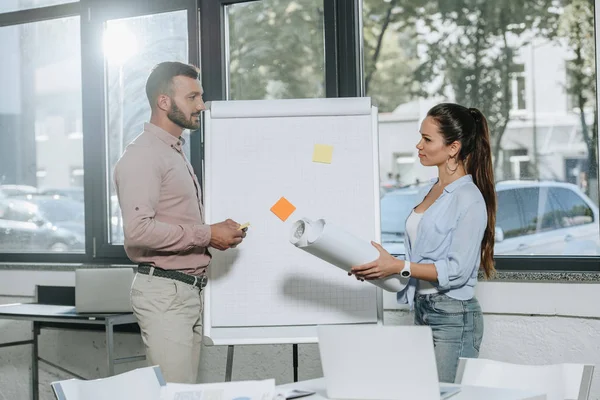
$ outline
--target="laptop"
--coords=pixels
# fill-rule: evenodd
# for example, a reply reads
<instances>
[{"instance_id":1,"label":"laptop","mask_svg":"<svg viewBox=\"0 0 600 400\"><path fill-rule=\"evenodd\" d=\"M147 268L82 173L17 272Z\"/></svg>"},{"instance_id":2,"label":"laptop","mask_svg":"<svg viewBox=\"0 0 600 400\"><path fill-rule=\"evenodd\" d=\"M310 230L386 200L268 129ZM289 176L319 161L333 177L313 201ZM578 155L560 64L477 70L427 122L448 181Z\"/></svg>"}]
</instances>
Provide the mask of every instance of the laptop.
<instances>
[{"instance_id":1,"label":"laptop","mask_svg":"<svg viewBox=\"0 0 600 400\"><path fill-rule=\"evenodd\" d=\"M362 325L323 325L318 327L319 348L326 385L327 397L333 399L400 400L404 399L435 400L447 399L460 391L457 387L439 385L431 328L427 326L384 326Z\"/></svg>"},{"instance_id":2,"label":"laptop","mask_svg":"<svg viewBox=\"0 0 600 400\"><path fill-rule=\"evenodd\" d=\"M130 297L131 286L134 278L134 273L132 268L97 268L93 269L76 269L75 300L75 308L77 313L119 313L132 312Z\"/></svg>"}]
</instances>

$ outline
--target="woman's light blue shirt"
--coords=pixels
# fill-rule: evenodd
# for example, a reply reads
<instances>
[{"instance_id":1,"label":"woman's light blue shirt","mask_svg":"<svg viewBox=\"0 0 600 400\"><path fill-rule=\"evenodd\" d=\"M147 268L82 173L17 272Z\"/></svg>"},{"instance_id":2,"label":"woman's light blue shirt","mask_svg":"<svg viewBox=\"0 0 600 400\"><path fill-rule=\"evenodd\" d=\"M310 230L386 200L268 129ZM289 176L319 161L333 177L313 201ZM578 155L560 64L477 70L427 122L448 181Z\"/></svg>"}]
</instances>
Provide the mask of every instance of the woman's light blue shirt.
<instances>
[{"instance_id":1,"label":"woman's light blue shirt","mask_svg":"<svg viewBox=\"0 0 600 400\"><path fill-rule=\"evenodd\" d=\"M474 290L480 265L482 239L487 225L487 211L484 199L480 191L474 183L471 175L466 175L447 185L439 197L424 213L418 227L414 244L405 234L406 259L413 263L434 264L438 275L438 282L433 284L441 292L452 298L460 300L470 300L474 295ZM397 293L397 302L413 305L417 284L417 279L411 277L405 289ZM421 203L436 182L436 178L420 191L415 206Z\"/></svg>"}]
</instances>

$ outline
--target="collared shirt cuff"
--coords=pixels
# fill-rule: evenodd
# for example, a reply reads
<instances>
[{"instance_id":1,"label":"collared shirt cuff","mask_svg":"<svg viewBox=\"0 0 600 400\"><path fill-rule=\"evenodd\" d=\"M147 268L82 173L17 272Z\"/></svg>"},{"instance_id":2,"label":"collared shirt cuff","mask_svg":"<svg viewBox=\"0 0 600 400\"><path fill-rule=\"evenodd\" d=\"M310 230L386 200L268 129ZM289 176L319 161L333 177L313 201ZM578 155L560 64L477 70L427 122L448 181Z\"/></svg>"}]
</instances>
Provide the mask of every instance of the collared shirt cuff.
<instances>
[{"instance_id":1,"label":"collared shirt cuff","mask_svg":"<svg viewBox=\"0 0 600 400\"><path fill-rule=\"evenodd\" d=\"M439 290L444 290L449 287L448 264L446 260L442 260L436 261L434 263L437 273L438 287Z\"/></svg>"},{"instance_id":2,"label":"collared shirt cuff","mask_svg":"<svg viewBox=\"0 0 600 400\"><path fill-rule=\"evenodd\" d=\"M211 229L210 225L204 224L206 225L199 225L195 227L194 232L194 239L196 246L201 247L208 247L210 243L211 239Z\"/></svg>"}]
</instances>

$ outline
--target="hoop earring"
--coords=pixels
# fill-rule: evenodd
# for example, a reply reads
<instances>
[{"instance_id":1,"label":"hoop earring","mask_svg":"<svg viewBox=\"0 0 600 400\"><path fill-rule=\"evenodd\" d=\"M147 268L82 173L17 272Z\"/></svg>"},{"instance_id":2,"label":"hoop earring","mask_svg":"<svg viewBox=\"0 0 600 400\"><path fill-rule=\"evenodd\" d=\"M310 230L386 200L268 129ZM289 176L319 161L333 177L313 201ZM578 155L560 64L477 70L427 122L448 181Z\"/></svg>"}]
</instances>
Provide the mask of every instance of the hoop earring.
<instances>
[{"instance_id":1,"label":"hoop earring","mask_svg":"<svg viewBox=\"0 0 600 400\"><path fill-rule=\"evenodd\" d=\"M459 166L459 165L458 161L455 161L456 165L454 168L451 168L449 164L450 159L455 159L456 156L452 157L449 157L446 162L446 168L450 175L454 174L457 170Z\"/></svg>"}]
</instances>

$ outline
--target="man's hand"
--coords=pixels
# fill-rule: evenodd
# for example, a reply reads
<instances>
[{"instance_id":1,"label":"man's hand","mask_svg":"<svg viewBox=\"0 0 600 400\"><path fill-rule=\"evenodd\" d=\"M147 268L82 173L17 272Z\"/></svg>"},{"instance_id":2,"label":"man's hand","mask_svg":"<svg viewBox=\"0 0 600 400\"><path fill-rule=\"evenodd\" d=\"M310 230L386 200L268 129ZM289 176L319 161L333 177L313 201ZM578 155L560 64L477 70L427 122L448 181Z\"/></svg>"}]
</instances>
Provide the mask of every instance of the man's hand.
<instances>
[{"instance_id":1,"label":"man's hand","mask_svg":"<svg viewBox=\"0 0 600 400\"><path fill-rule=\"evenodd\" d=\"M240 224L228 218L227 220L216 224L210 225L211 229L211 238L209 246L222 251L236 246L241 243L246 236L246 231L239 230Z\"/></svg>"}]
</instances>

